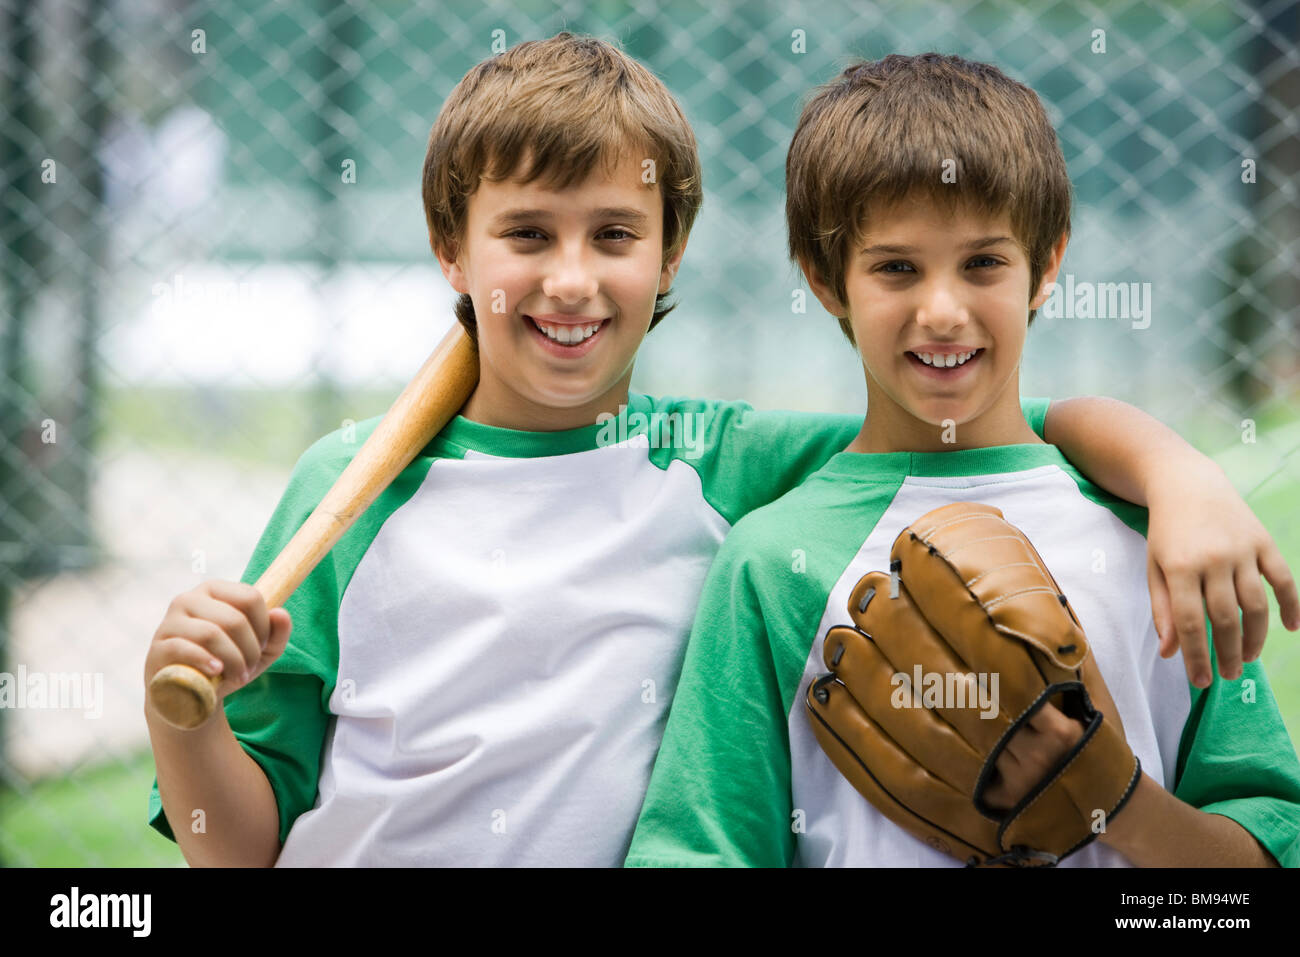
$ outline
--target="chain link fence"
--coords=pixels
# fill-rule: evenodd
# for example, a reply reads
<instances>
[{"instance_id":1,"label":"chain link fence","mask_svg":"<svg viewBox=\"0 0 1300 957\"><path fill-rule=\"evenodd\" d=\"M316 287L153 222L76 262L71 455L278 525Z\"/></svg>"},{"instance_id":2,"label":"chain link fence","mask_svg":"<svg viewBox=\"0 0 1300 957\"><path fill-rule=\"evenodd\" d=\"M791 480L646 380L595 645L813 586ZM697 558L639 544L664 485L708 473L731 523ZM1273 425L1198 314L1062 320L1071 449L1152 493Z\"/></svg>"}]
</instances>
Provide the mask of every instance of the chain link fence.
<instances>
[{"instance_id":1,"label":"chain link fence","mask_svg":"<svg viewBox=\"0 0 1300 957\"><path fill-rule=\"evenodd\" d=\"M760 406L861 412L866 398L860 367L830 316L791 309L803 282L784 256L783 162L803 98L856 57L937 50L995 62L1040 93L1059 132L1076 190L1075 227L1058 300L1033 324L1021 377L1024 395L1108 394L1148 409L1220 462L1300 570L1300 252L1299 15L1291 2L1009 3L596 2L273 3L164 0L0 0L0 239L3 243L0 480L0 673L78 676L79 707L0 707L0 860L9 865L181 864L179 852L145 827L145 795L153 772L143 721L143 652L171 597L211 577L237 579L299 453L321 434L382 412L450 324L452 296L429 252L418 185L425 140L443 99L471 65L505 46L568 29L615 40L664 79L697 129L707 196L675 289L681 306L645 343L633 387L642 392L744 398ZM1294 738L1300 738L1300 652L1275 619L1264 659Z\"/></svg>"}]
</instances>

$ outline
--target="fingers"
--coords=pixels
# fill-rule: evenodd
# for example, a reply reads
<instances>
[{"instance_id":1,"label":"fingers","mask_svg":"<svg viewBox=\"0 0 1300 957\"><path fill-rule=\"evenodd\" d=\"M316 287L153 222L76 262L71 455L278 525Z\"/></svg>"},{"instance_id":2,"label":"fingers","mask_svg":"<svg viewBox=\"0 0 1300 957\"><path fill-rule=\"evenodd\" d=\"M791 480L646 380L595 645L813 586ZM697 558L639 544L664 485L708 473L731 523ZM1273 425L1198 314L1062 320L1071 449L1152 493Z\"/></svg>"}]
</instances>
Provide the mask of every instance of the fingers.
<instances>
[{"instance_id":1,"label":"fingers","mask_svg":"<svg viewBox=\"0 0 1300 957\"><path fill-rule=\"evenodd\" d=\"M240 686L244 665L242 655L231 639L215 623L197 618L184 618L169 623L167 634L154 641L155 666L151 669L154 674L164 665L177 664L187 665L210 677L220 677L219 694L223 695Z\"/></svg>"},{"instance_id":2,"label":"fingers","mask_svg":"<svg viewBox=\"0 0 1300 957\"><path fill-rule=\"evenodd\" d=\"M1169 592L1163 573L1154 559L1149 557L1147 571L1153 619L1159 639L1159 650L1161 657L1167 658L1173 655L1179 646L1172 625L1173 615Z\"/></svg>"},{"instance_id":3,"label":"fingers","mask_svg":"<svg viewBox=\"0 0 1300 957\"><path fill-rule=\"evenodd\" d=\"M1005 748L995 763L995 771L984 791L984 802L996 810L1007 810L1014 806L1029 789L1029 784L1024 781L1025 776L1018 762Z\"/></svg>"},{"instance_id":4,"label":"fingers","mask_svg":"<svg viewBox=\"0 0 1300 957\"><path fill-rule=\"evenodd\" d=\"M155 637L155 644L165 644L153 658L158 663L170 663L181 650L168 639L183 638L201 647L220 663L217 673L221 673L226 692L248 682L271 636L270 616L260 593L249 584L219 580L210 580L174 599ZM198 652L188 649L185 656L190 664ZM209 662L204 672L213 675L213 666Z\"/></svg>"},{"instance_id":5,"label":"fingers","mask_svg":"<svg viewBox=\"0 0 1300 957\"><path fill-rule=\"evenodd\" d=\"M144 680L148 687L163 667L175 664L188 666L215 680L215 689L219 700L243 687L267 669L285 650L292 627L290 616L284 609L268 610L261 594L250 585L237 582L210 580L174 598L154 635L145 658Z\"/></svg>"},{"instance_id":6,"label":"fingers","mask_svg":"<svg viewBox=\"0 0 1300 957\"><path fill-rule=\"evenodd\" d=\"M1241 675L1242 636L1238 610L1238 597L1230 567L1213 570L1206 579L1204 587L1205 605L1211 622L1220 675L1228 680L1235 680Z\"/></svg>"},{"instance_id":7,"label":"fingers","mask_svg":"<svg viewBox=\"0 0 1300 957\"><path fill-rule=\"evenodd\" d=\"M146 676L146 680L164 665L181 664L191 667L210 677L219 677L226 669L224 661L213 653L202 640L202 625L195 619L191 619L169 630L172 635L155 642L159 655L159 663Z\"/></svg>"},{"instance_id":8,"label":"fingers","mask_svg":"<svg viewBox=\"0 0 1300 957\"><path fill-rule=\"evenodd\" d=\"M1235 579L1237 597L1242 611L1242 626L1243 636L1241 646L1242 660L1248 662L1258 659L1265 642L1269 623L1269 615L1267 593L1256 570L1245 565L1237 569Z\"/></svg>"},{"instance_id":9,"label":"fingers","mask_svg":"<svg viewBox=\"0 0 1300 957\"><path fill-rule=\"evenodd\" d=\"M1300 596L1297 592L1297 587L1285 560L1271 539L1262 551L1258 566L1260 572L1272 587L1279 606L1282 621L1287 630L1300 630Z\"/></svg>"},{"instance_id":10,"label":"fingers","mask_svg":"<svg viewBox=\"0 0 1300 957\"><path fill-rule=\"evenodd\" d=\"M261 646L270 634L269 611L261 594L253 586L238 582L219 580L212 580L205 583L208 592L212 597L228 604L242 612L252 626Z\"/></svg>"},{"instance_id":11,"label":"fingers","mask_svg":"<svg viewBox=\"0 0 1300 957\"><path fill-rule=\"evenodd\" d=\"M1007 743L995 763L996 775L985 790L984 799L990 806L1000 810L1009 809L1024 797L1061 759L1082 738L1084 727L1048 702L1025 723Z\"/></svg>"},{"instance_id":12,"label":"fingers","mask_svg":"<svg viewBox=\"0 0 1300 957\"><path fill-rule=\"evenodd\" d=\"M1001 769L1004 758L1009 758L1007 771L1029 773L1035 781L1058 762L1083 736L1084 728L1080 723L1068 717L1048 701L1010 739L995 765Z\"/></svg>"},{"instance_id":13,"label":"fingers","mask_svg":"<svg viewBox=\"0 0 1300 957\"><path fill-rule=\"evenodd\" d=\"M1082 738L1084 729L1080 723L1068 717L1049 701L1035 714L1029 720L1029 727L1042 737L1033 742L1039 756L1043 758L1046 766L1050 767Z\"/></svg>"},{"instance_id":14,"label":"fingers","mask_svg":"<svg viewBox=\"0 0 1300 957\"><path fill-rule=\"evenodd\" d=\"M228 669L225 674L239 684L247 680L247 674L258 662L261 656L262 642L254 632L251 624L243 613L222 601L204 596L196 596L191 605L193 617L216 627L217 633L208 633L214 645L208 645L225 662Z\"/></svg>"},{"instance_id":15,"label":"fingers","mask_svg":"<svg viewBox=\"0 0 1300 957\"><path fill-rule=\"evenodd\" d=\"M1275 592L1284 625L1290 630L1300 630L1300 592L1287 564L1270 538L1258 551L1257 566L1243 565L1235 567L1223 560L1209 566L1203 581L1198 573L1190 569L1167 572L1152 560L1148 560L1148 581L1151 594L1153 619L1160 642L1160 655L1167 658L1181 645L1189 680L1198 688L1208 687L1212 679L1204 619L1209 617L1220 676L1229 681L1241 678L1243 662L1257 660L1265 643L1269 623L1267 593L1258 576L1262 575ZM1170 640L1169 620L1176 643Z\"/></svg>"},{"instance_id":16,"label":"fingers","mask_svg":"<svg viewBox=\"0 0 1300 957\"><path fill-rule=\"evenodd\" d=\"M1173 622L1178 642L1182 650L1186 671L1192 684L1200 688L1207 687L1211 681L1208 645L1204 621L1200 575L1183 570L1173 571L1166 570L1165 576L1170 591Z\"/></svg>"},{"instance_id":17,"label":"fingers","mask_svg":"<svg viewBox=\"0 0 1300 957\"><path fill-rule=\"evenodd\" d=\"M270 612L270 618L272 629L270 636L262 653L261 665L266 666L278 659L287 646L292 630L292 623L289 613L283 607Z\"/></svg>"}]
</instances>

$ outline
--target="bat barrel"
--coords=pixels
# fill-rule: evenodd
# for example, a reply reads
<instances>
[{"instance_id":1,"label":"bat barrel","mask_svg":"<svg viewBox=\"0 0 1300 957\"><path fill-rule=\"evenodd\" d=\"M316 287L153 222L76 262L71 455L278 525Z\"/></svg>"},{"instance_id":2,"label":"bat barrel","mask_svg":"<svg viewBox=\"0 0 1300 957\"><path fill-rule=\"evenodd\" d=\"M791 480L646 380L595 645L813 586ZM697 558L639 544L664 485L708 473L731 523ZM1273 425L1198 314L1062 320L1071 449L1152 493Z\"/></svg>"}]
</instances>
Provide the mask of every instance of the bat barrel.
<instances>
[{"instance_id":1,"label":"bat barrel","mask_svg":"<svg viewBox=\"0 0 1300 957\"><path fill-rule=\"evenodd\" d=\"M255 584L270 609L282 606L349 527L462 407L478 382L477 350L458 323L440 343L395 402L319 504ZM149 684L149 699L157 714L175 727L188 730L204 724L216 708L219 678L212 678L191 667L174 663L159 670Z\"/></svg>"}]
</instances>

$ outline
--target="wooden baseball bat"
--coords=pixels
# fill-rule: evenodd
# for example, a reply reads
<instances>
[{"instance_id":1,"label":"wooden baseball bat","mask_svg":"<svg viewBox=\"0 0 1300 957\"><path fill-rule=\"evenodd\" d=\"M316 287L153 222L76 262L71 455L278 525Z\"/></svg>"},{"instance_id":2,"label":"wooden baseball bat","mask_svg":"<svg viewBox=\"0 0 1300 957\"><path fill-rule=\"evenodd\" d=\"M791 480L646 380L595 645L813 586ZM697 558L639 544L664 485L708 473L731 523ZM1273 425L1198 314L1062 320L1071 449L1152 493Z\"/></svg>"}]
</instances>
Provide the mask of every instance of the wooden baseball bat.
<instances>
[{"instance_id":1,"label":"wooden baseball bat","mask_svg":"<svg viewBox=\"0 0 1300 957\"><path fill-rule=\"evenodd\" d=\"M349 527L463 406L479 380L478 352L458 322L425 362L306 521L254 585L270 609L280 608ZM159 670L149 684L150 701L159 715L178 729L193 729L203 724L215 710L220 676L212 677L186 665L172 664Z\"/></svg>"}]
</instances>

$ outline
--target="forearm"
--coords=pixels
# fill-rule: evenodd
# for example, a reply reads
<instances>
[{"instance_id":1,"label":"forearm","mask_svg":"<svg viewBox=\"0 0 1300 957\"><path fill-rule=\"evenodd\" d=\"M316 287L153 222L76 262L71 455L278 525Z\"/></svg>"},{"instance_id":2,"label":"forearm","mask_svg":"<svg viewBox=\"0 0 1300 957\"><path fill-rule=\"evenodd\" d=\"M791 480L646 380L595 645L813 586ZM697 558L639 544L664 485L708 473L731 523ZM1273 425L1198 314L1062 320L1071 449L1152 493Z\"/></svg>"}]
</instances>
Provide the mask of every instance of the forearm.
<instances>
[{"instance_id":1,"label":"forearm","mask_svg":"<svg viewBox=\"0 0 1300 957\"><path fill-rule=\"evenodd\" d=\"M1144 773L1137 788L1127 804L1108 825L1099 840L1121 852L1133 865L1141 867L1256 867L1277 866L1277 862L1241 825L1222 815L1202 812L1178 799Z\"/></svg>"},{"instance_id":2,"label":"forearm","mask_svg":"<svg viewBox=\"0 0 1300 957\"><path fill-rule=\"evenodd\" d=\"M280 852L278 808L273 790L261 768L241 747L227 722L221 708L199 730L176 731L146 709L146 717L157 770L159 794L177 842L190 866L273 866ZM202 820L202 828L195 827L195 820Z\"/></svg>"},{"instance_id":3,"label":"forearm","mask_svg":"<svg viewBox=\"0 0 1300 957\"><path fill-rule=\"evenodd\" d=\"M1186 479L1197 483L1222 481L1229 490L1230 485L1217 464L1194 448L1174 431L1153 417L1126 403L1104 397L1086 396L1051 402L1044 421L1044 440L1061 448L1062 452L1089 480L1116 496L1145 507L1150 505L1152 483Z\"/></svg>"}]
</instances>

